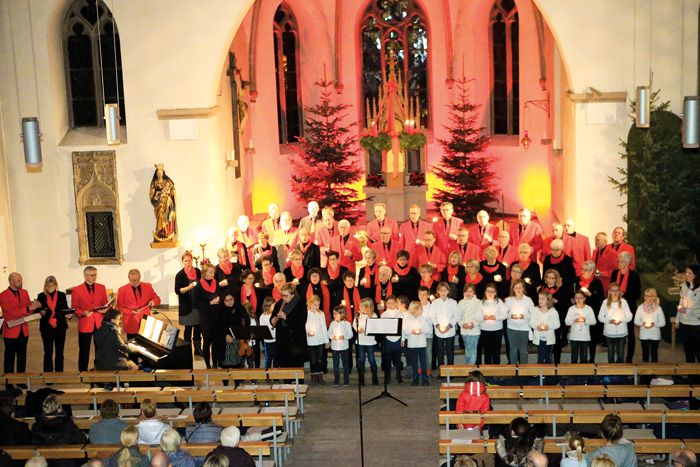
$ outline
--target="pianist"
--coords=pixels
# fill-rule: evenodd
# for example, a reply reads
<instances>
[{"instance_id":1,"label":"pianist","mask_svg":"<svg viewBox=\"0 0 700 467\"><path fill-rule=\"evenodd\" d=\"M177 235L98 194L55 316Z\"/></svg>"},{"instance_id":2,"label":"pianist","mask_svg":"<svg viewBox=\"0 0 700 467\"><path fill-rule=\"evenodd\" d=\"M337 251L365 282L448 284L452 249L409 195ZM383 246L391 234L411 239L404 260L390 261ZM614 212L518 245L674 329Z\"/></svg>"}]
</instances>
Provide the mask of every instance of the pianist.
<instances>
[{"instance_id":1,"label":"pianist","mask_svg":"<svg viewBox=\"0 0 700 467\"><path fill-rule=\"evenodd\" d=\"M122 315L119 310L112 308L105 312L102 325L95 333L95 345L96 349L95 362L96 369L101 371L124 370L135 370L139 367L132 361L129 358L130 347L121 339L121 325Z\"/></svg>"}]
</instances>

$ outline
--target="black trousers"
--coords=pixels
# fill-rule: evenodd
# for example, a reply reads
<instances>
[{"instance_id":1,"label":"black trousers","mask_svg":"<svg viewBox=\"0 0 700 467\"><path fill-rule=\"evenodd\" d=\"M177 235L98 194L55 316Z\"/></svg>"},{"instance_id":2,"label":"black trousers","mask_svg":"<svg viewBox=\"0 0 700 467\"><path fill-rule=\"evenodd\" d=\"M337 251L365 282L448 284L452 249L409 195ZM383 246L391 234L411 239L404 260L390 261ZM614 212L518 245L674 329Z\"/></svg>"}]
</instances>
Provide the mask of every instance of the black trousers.
<instances>
[{"instance_id":1,"label":"black trousers","mask_svg":"<svg viewBox=\"0 0 700 467\"><path fill-rule=\"evenodd\" d=\"M17 373L24 373L26 370L26 361L28 337L23 335L23 331L20 328L20 335L16 338L4 338L5 351L4 360L4 373L15 373L15 358L17 363Z\"/></svg>"},{"instance_id":2,"label":"black trousers","mask_svg":"<svg viewBox=\"0 0 700 467\"><path fill-rule=\"evenodd\" d=\"M658 362L658 354L659 340L640 340L643 356L643 362L650 362L654 363Z\"/></svg>"},{"instance_id":3,"label":"black trousers","mask_svg":"<svg viewBox=\"0 0 700 467\"><path fill-rule=\"evenodd\" d=\"M693 363L700 362L700 325L686 325L681 323L679 328L681 341L683 345L687 363Z\"/></svg>"},{"instance_id":4,"label":"black trousers","mask_svg":"<svg viewBox=\"0 0 700 467\"><path fill-rule=\"evenodd\" d=\"M88 369L90 353L93 335L93 332L85 333L80 331L78 334L79 353L78 358L78 367L79 371L87 371Z\"/></svg>"},{"instance_id":5,"label":"black trousers","mask_svg":"<svg viewBox=\"0 0 700 467\"><path fill-rule=\"evenodd\" d=\"M44 372L60 372L64 371L64 349L66 334L66 329L50 328L42 330L41 335L43 344L44 352L43 368ZM54 347L55 349L55 357L54 354ZM54 363L54 357L55 359L55 366Z\"/></svg>"},{"instance_id":6,"label":"black trousers","mask_svg":"<svg viewBox=\"0 0 700 467\"><path fill-rule=\"evenodd\" d=\"M635 352L636 345L635 326L633 320L627 323L628 332L627 341L627 352L626 363L631 363Z\"/></svg>"},{"instance_id":7,"label":"black trousers","mask_svg":"<svg viewBox=\"0 0 700 467\"><path fill-rule=\"evenodd\" d=\"M188 342L194 342L195 349L201 350L201 341L202 339L201 334L201 330L200 325L193 325L191 326L185 326L184 335L184 340Z\"/></svg>"}]
</instances>

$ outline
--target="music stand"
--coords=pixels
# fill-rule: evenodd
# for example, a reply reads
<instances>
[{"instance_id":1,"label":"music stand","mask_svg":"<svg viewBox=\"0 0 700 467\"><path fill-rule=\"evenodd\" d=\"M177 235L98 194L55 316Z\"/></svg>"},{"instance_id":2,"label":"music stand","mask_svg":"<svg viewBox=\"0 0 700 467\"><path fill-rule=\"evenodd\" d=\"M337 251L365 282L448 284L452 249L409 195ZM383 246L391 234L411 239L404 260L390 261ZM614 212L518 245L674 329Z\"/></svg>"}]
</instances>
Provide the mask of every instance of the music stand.
<instances>
[{"instance_id":1,"label":"music stand","mask_svg":"<svg viewBox=\"0 0 700 467\"><path fill-rule=\"evenodd\" d=\"M379 399L388 397L405 406L408 405L392 395L388 391L388 374L391 370L390 363L386 361L386 336L401 336L402 324L403 318L373 318L367 319L366 324L365 335L370 336L385 336L382 342L381 351L382 364L384 367L384 389L381 394L361 404L364 405Z\"/></svg>"}]
</instances>

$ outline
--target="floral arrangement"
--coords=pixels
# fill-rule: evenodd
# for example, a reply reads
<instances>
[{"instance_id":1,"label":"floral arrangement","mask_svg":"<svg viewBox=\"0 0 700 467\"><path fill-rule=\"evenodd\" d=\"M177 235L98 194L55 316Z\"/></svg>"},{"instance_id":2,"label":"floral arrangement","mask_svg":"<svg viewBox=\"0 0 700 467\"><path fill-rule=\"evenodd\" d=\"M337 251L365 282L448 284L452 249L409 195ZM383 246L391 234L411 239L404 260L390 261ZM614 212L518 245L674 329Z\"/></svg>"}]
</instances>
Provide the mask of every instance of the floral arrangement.
<instances>
[{"instance_id":1,"label":"floral arrangement","mask_svg":"<svg viewBox=\"0 0 700 467\"><path fill-rule=\"evenodd\" d=\"M415 171L410 173L409 180L409 184L412 186L421 186L425 184L425 174L421 172L417 172Z\"/></svg>"},{"instance_id":2,"label":"floral arrangement","mask_svg":"<svg viewBox=\"0 0 700 467\"><path fill-rule=\"evenodd\" d=\"M382 152L391 149L391 138L388 133L382 132L374 136L370 134L363 136L360 140L360 144L362 148L368 151L377 151Z\"/></svg>"},{"instance_id":3,"label":"floral arrangement","mask_svg":"<svg viewBox=\"0 0 700 467\"><path fill-rule=\"evenodd\" d=\"M384 181L383 176L380 174L368 174L366 177L366 185L369 187L374 188L378 188L382 186Z\"/></svg>"},{"instance_id":4,"label":"floral arrangement","mask_svg":"<svg viewBox=\"0 0 700 467\"><path fill-rule=\"evenodd\" d=\"M200 264L202 267L205 263L206 264L211 262L209 258L203 258Z\"/></svg>"},{"instance_id":5,"label":"floral arrangement","mask_svg":"<svg viewBox=\"0 0 700 467\"><path fill-rule=\"evenodd\" d=\"M358 240L360 242L362 251L364 251L369 246L367 244L368 240L366 231L362 230L359 230L361 231L357 231L354 235L354 238Z\"/></svg>"},{"instance_id":6,"label":"floral arrangement","mask_svg":"<svg viewBox=\"0 0 700 467\"><path fill-rule=\"evenodd\" d=\"M400 146L403 151L407 151L411 150L418 149L426 144L427 140L424 134L420 132L416 132L410 133L404 132L399 135Z\"/></svg>"}]
</instances>

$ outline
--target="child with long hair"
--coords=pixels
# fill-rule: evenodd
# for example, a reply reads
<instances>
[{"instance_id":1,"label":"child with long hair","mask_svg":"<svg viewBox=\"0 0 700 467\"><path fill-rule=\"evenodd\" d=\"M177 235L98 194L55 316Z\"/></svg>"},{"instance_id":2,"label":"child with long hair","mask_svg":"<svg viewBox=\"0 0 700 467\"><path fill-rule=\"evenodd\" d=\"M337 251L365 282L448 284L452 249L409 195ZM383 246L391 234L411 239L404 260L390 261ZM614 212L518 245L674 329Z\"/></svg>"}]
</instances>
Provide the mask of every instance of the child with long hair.
<instances>
[{"instance_id":1,"label":"child with long hair","mask_svg":"<svg viewBox=\"0 0 700 467\"><path fill-rule=\"evenodd\" d=\"M307 301L307 318L305 327L307 338L307 344L309 351L311 382L312 385L318 384L325 385L323 378L323 354L329 346L329 341L326 328L325 313L320 307L321 301L317 295L312 295Z\"/></svg>"},{"instance_id":2,"label":"child with long hair","mask_svg":"<svg viewBox=\"0 0 700 467\"><path fill-rule=\"evenodd\" d=\"M656 289L649 288L644 291L644 302L637 308L634 320L634 324L640 328L639 334L643 355L642 362L658 362L658 350L661 334L660 328L664 327L666 323L664 313L661 307Z\"/></svg>"},{"instance_id":3,"label":"child with long hair","mask_svg":"<svg viewBox=\"0 0 700 467\"><path fill-rule=\"evenodd\" d=\"M507 311L504 303L497 296L497 289L494 283L490 283L485 286L484 294L484 298L481 302L479 313L476 318L480 323L480 340L484 354L484 364L500 364L500 356L503 326L503 322L507 316Z\"/></svg>"},{"instance_id":4,"label":"child with long hair","mask_svg":"<svg viewBox=\"0 0 700 467\"><path fill-rule=\"evenodd\" d=\"M538 364L552 364L552 353L556 339L555 332L561 326L558 313L554 306L553 299L551 293L546 291L540 291L538 295L538 307L533 310L530 319L530 326L533 331L533 338L532 342L537 346L538 352Z\"/></svg>"},{"instance_id":5,"label":"child with long hair","mask_svg":"<svg viewBox=\"0 0 700 467\"><path fill-rule=\"evenodd\" d=\"M560 467L587 467L587 462L584 458L584 451L585 445L584 438L581 437L579 433L575 432L570 435L568 445L568 450L566 453L566 457L561 461Z\"/></svg>"},{"instance_id":6,"label":"child with long hair","mask_svg":"<svg viewBox=\"0 0 700 467\"><path fill-rule=\"evenodd\" d=\"M608 344L608 363L624 363L624 343L628 333L626 324L634 318L625 299L623 299L619 284L612 282L609 287L607 300L602 304L598 318L600 322L604 323L604 335Z\"/></svg>"},{"instance_id":7,"label":"child with long hair","mask_svg":"<svg viewBox=\"0 0 700 467\"><path fill-rule=\"evenodd\" d=\"M342 360L345 387L349 385L350 365L349 367L350 357L349 343L353 336L353 331L351 325L346 319L346 310L344 306L340 305L333 308L333 321L330 323L327 334L330 342L330 348L332 352L334 376L334 386L339 386L340 380L340 364Z\"/></svg>"},{"instance_id":8,"label":"child with long hair","mask_svg":"<svg viewBox=\"0 0 700 467\"><path fill-rule=\"evenodd\" d=\"M570 327L571 359L571 363L588 363L587 350L591 339L590 328L597 323L594 311L585 302L586 296L580 288L574 295L574 300L575 304L569 308L565 320L565 324ZM595 356L591 354L591 359Z\"/></svg>"},{"instance_id":9,"label":"child with long hair","mask_svg":"<svg viewBox=\"0 0 700 467\"><path fill-rule=\"evenodd\" d=\"M267 369L279 366L277 359L277 349L275 337L275 328L271 325L270 321L272 317L272 311L276 302L274 298L269 296L264 299L262 307L262 313L260 319L260 325L269 327L272 338L264 340L265 362L265 368Z\"/></svg>"},{"instance_id":10,"label":"child with long hair","mask_svg":"<svg viewBox=\"0 0 700 467\"><path fill-rule=\"evenodd\" d=\"M373 385L379 385L378 379L376 359L374 354L376 346L376 340L374 336L368 336L365 334L367 321L375 316L374 311L374 303L372 299L368 298L363 298L360 303L360 312L356 317L353 323L353 327L357 333L357 338L359 358L359 365L358 369L360 384L364 385L365 380L364 375L365 361L369 360L371 371Z\"/></svg>"}]
</instances>

